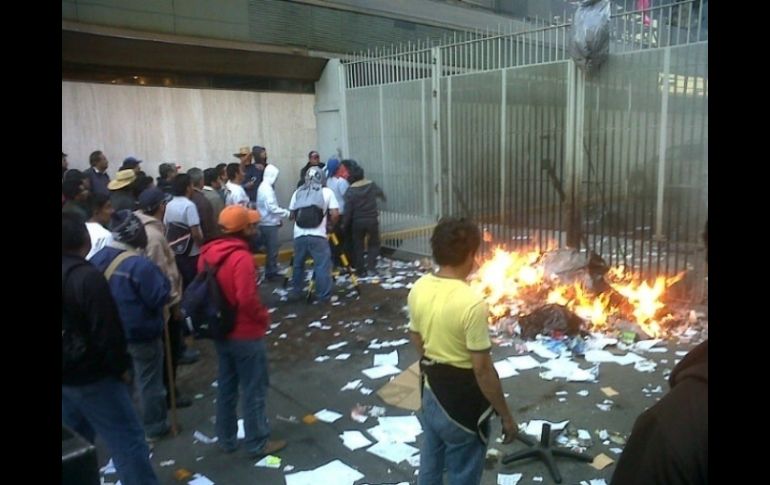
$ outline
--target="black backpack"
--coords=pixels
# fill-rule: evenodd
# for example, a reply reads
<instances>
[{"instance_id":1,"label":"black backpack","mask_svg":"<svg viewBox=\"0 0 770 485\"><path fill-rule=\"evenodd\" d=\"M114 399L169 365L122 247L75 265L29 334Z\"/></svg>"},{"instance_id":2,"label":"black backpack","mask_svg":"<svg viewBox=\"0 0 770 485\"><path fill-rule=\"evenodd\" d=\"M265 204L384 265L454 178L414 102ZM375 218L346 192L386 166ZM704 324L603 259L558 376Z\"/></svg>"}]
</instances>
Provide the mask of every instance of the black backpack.
<instances>
[{"instance_id":1,"label":"black backpack","mask_svg":"<svg viewBox=\"0 0 770 485\"><path fill-rule=\"evenodd\" d=\"M188 256L193 246L192 233L190 227L185 224L177 222L170 222L166 224L166 232L165 236L173 252L179 256Z\"/></svg>"},{"instance_id":2,"label":"black backpack","mask_svg":"<svg viewBox=\"0 0 770 485\"><path fill-rule=\"evenodd\" d=\"M216 278L220 266L211 267L206 264L204 268L193 280L184 292L181 304L183 312L191 321L193 332L197 338L206 338L218 340L224 339L234 330L236 313L234 308L228 303L223 294Z\"/></svg>"},{"instance_id":3,"label":"black backpack","mask_svg":"<svg viewBox=\"0 0 770 485\"><path fill-rule=\"evenodd\" d=\"M296 224L301 228L311 229L319 226L324 218L324 211L317 206L313 205L311 206L304 207L297 209L295 220Z\"/></svg>"}]
</instances>

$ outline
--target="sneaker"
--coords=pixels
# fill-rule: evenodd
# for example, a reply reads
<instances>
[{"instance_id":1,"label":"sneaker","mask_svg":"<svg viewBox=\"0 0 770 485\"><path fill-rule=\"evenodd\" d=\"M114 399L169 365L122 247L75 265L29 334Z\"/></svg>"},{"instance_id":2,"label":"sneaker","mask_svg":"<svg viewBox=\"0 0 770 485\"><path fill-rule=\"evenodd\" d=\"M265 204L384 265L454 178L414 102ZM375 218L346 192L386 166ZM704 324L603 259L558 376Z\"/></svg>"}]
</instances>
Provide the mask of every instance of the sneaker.
<instances>
[{"instance_id":1,"label":"sneaker","mask_svg":"<svg viewBox=\"0 0 770 485\"><path fill-rule=\"evenodd\" d=\"M256 458L261 457L275 453L283 449L287 446L287 442L284 440L276 440L274 441L267 441L264 447L260 451L256 452L249 452L248 454L250 458Z\"/></svg>"}]
</instances>

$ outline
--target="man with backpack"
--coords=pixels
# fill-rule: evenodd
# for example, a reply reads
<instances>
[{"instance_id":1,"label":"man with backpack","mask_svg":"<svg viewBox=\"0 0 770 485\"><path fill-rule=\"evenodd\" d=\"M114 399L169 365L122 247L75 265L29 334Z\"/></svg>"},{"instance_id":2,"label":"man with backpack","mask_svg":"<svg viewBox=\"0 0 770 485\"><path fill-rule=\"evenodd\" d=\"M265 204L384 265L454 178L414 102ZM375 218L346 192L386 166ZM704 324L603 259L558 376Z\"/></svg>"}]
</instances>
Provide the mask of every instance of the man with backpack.
<instances>
[{"instance_id":1,"label":"man with backpack","mask_svg":"<svg viewBox=\"0 0 770 485\"><path fill-rule=\"evenodd\" d=\"M163 354L162 337L164 325L163 310L169 299L171 289L169 281L157 265L141 253L147 246L147 234L144 226L137 216L125 208L112 214L110 227L114 240L92 257L91 263L104 273L117 306L128 344L128 349L133 361L135 381L140 394L145 431L148 441L154 441L168 434L170 427L167 418L166 393L163 384Z\"/></svg>"},{"instance_id":2,"label":"man with backpack","mask_svg":"<svg viewBox=\"0 0 770 485\"><path fill-rule=\"evenodd\" d=\"M331 227L335 225L339 217L339 205L332 190L326 187L323 171L317 166L310 166L306 173L304 185L297 189L292 196L289 208L291 212L290 219L295 220L294 236L293 277L292 288L289 298L290 302L301 300L301 293L304 285L305 261L308 255L313 259L316 288L318 301L325 304L331 301L332 282L331 271L331 253L327 239L327 211L330 215Z\"/></svg>"},{"instance_id":3,"label":"man with backpack","mask_svg":"<svg viewBox=\"0 0 770 485\"><path fill-rule=\"evenodd\" d=\"M159 483L149 461L149 449L144 439L142 427L131 402L129 390L131 359L127 350L126 341L117 307L103 274L83 258L90 250L90 239L84 220L76 214L62 213L62 422L93 444L96 434L104 441L113 460L121 483L128 485L155 485Z\"/></svg>"},{"instance_id":4,"label":"man with backpack","mask_svg":"<svg viewBox=\"0 0 770 485\"><path fill-rule=\"evenodd\" d=\"M259 212L237 205L226 206L220 214L218 222L223 235L205 244L202 248L198 264L199 273L189 290L195 289L200 279L214 273L216 285L215 292L223 298L222 312L232 325L232 330L214 340L218 358L218 392L216 406L216 430L219 446L227 453L234 452L238 448L236 406L240 388L242 413L244 421L245 438L243 442L248 456L255 457L270 454L284 448L286 444L284 440L270 441L270 428L265 409L269 379L268 372L267 349L264 339L269 322L268 310L261 303L258 291L256 271L249 248L249 241L257 231L256 226L260 219Z\"/></svg>"}]
</instances>

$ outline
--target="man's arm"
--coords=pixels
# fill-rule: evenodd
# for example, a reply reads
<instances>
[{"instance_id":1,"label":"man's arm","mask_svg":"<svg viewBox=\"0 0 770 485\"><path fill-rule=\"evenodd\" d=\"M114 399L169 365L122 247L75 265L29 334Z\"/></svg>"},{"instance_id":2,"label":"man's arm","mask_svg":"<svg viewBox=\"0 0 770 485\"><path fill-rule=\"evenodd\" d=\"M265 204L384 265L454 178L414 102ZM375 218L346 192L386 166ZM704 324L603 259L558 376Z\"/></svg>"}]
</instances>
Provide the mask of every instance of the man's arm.
<instances>
[{"instance_id":1,"label":"man's arm","mask_svg":"<svg viewBox=\"0 0 770 485\"><path fill-rule=\"evenodd\" d=\"M511 413L505 400L498 375L492 363L491 356L488 350L486 351L471 351L473 369L479 388L501 418L503 427L503 443L508 443L512 442L518 432L518 426Z\"/></svg>"},{"instance_id":2,"label":"man's arm","mask_svg":"<svg viewBox=\"0 0 770 485\"><path fill-rule=\"evenodd\" d=\"M420 357L424 356L424 344L421 336L418 332L410 331L409 333L411 341L414 346L418 352Z\"/></svg>"},{"instance_id":3,"label":"man's arm","mask_svg":"<svg viewBox=\"0 0 770 485\"><path fill-rule=\"evenodd\" d=\"M204 244L204 240L203 235L201 230L200 225L195 225L190 228L191 230L191 234L194 241L199 247Z\"/></svg>"},{"instance_id":4,"label":"man's arm","mask_svg":"<svg viewBox=\"0 0 770 485\"><path fill-rule=\"evenodd\" d=\"M330 209L329 212L331 222L332 226L336 225L339 219L339 210L337 209Z\"/></svg>"}]
</instances>

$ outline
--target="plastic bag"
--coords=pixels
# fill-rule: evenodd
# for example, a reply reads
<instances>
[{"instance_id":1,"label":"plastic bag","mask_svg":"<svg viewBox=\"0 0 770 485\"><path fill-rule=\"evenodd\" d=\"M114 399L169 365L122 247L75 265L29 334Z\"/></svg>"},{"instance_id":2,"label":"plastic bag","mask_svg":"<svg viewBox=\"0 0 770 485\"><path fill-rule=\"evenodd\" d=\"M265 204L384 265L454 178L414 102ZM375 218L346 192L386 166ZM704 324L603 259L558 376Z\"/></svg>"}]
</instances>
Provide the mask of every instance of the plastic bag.
<instances>
[{"instance_id":1,"label":"plastic bag","mask_svg":"<svg viewBox=\"0 0 770 485\"><path fill-rule=\"evenodd\" d=\"M600 66L605 62L609 55L610 27L610 5L609 0L584 0L579 6L573 20L569 45L569 53L580 69L589 74L597 71Z\"/></svg>"}]
</instances>

